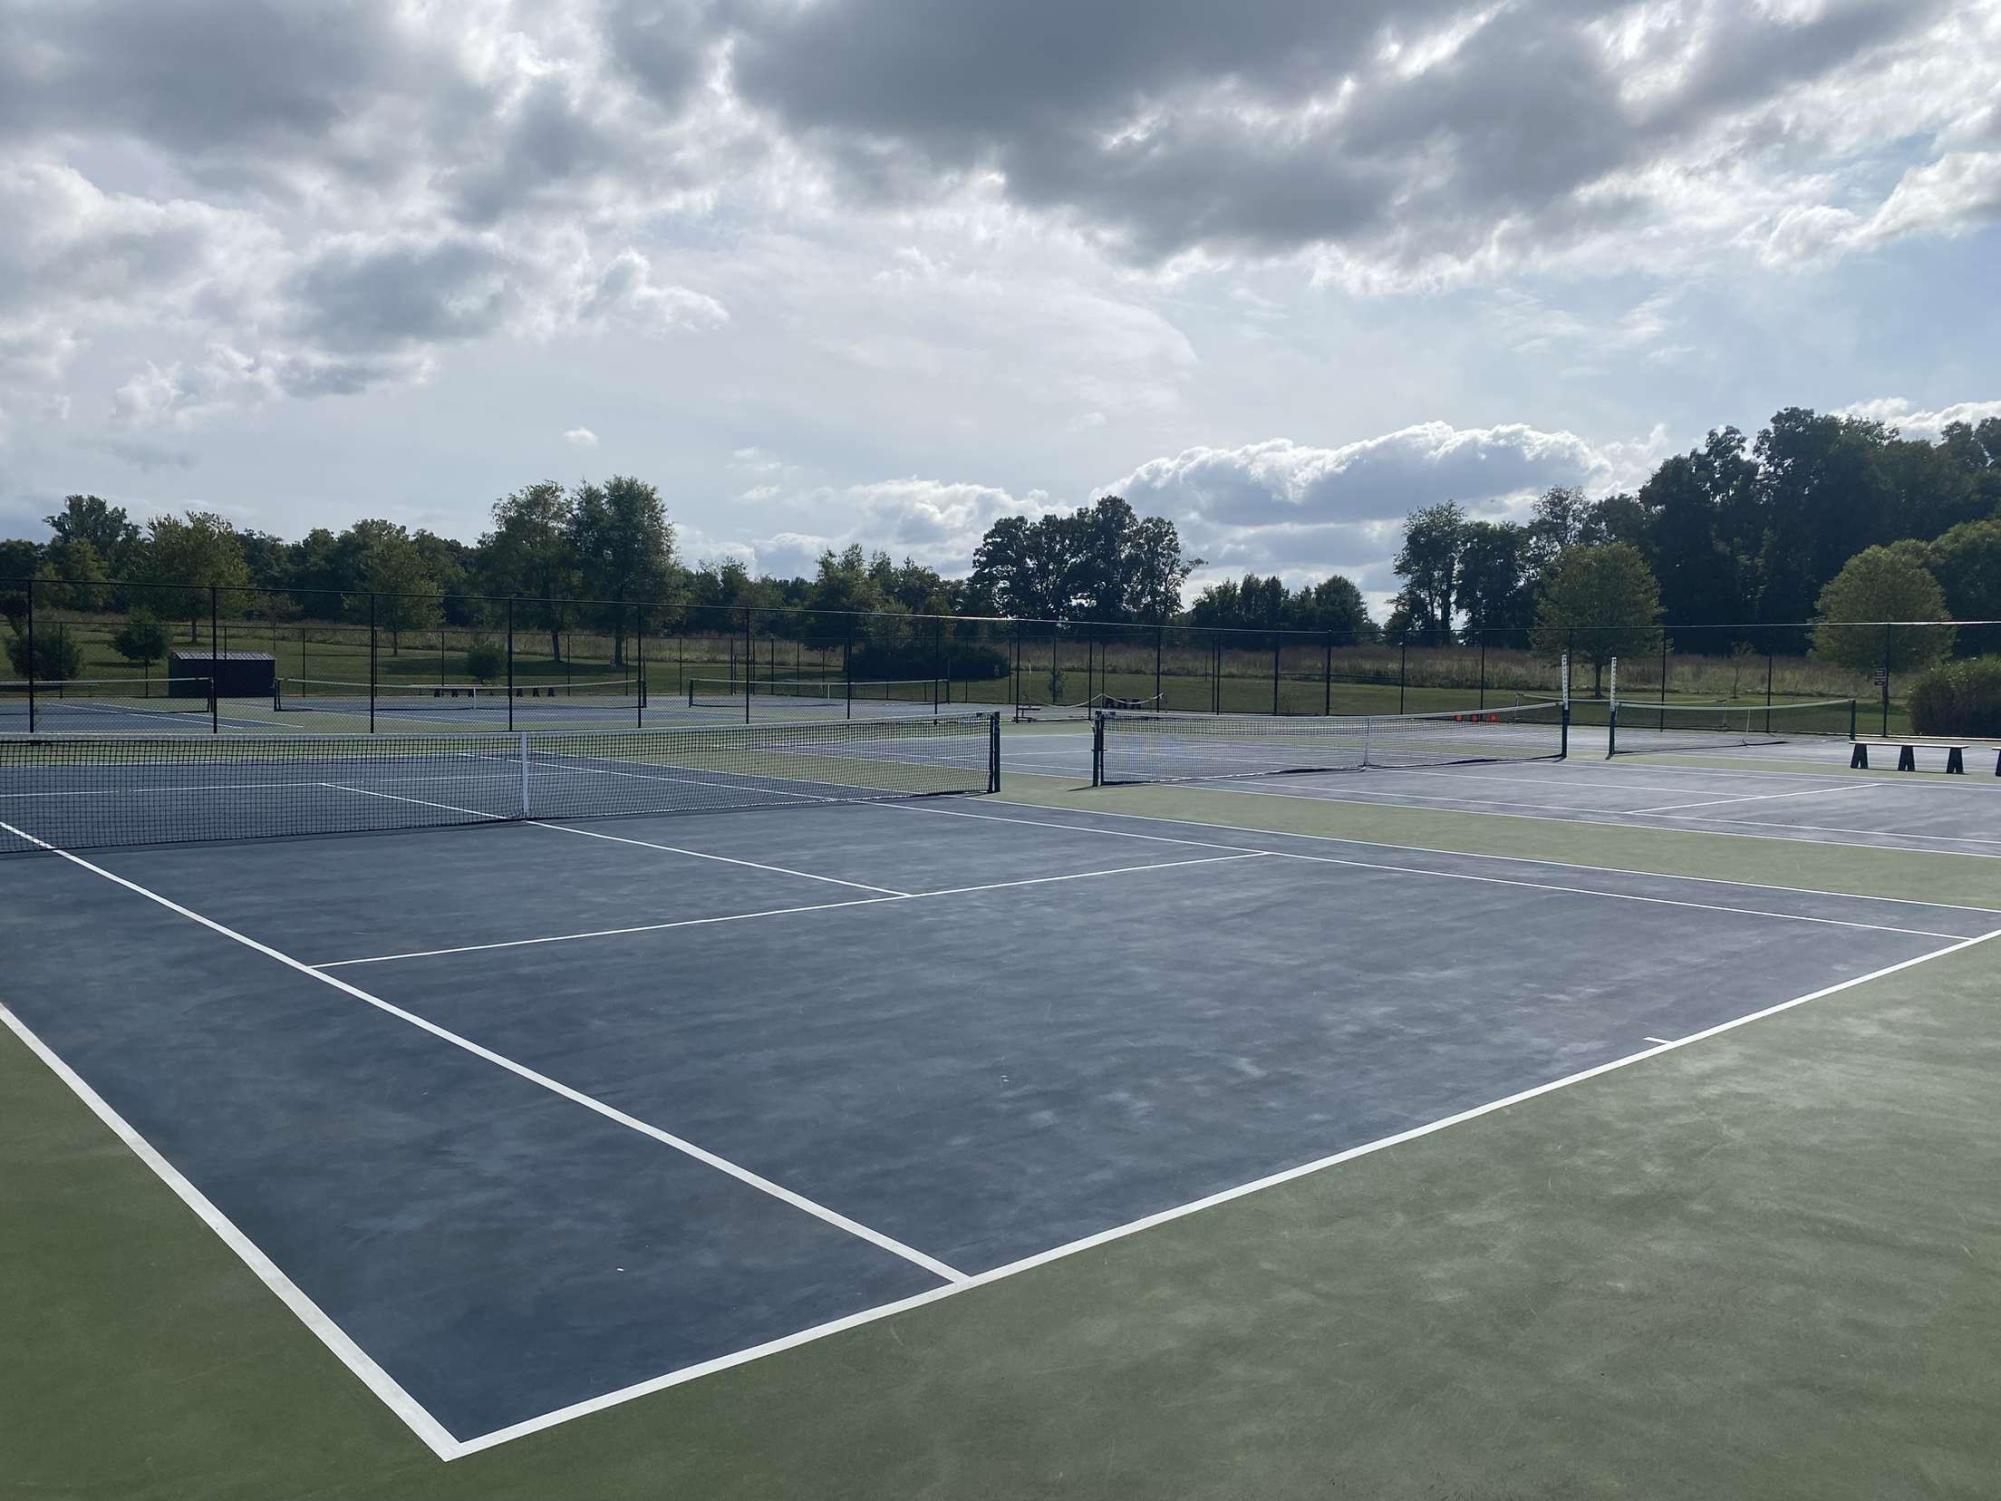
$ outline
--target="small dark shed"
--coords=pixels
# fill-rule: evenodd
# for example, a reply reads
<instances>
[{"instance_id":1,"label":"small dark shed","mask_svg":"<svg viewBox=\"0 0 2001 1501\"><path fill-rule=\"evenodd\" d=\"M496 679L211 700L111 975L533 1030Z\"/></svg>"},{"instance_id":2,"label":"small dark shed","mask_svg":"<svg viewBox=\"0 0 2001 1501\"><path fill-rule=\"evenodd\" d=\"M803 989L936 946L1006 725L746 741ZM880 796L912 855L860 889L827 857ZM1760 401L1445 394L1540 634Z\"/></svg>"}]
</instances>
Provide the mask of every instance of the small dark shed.
<instances>
[{"instance_id":1,"label":"small dark shed","mask_svg":"<svg viewBox=\"0 0 2001 1501\"><path fill-rule=\"evenodd\" d=\"M275 691L275 659L270 653L241 651L212 652L197 649L171 652L168 659L169 697L208 697L210 679L213 675L215 696L222 698L271 698Z\"/></svg>"}]
</instances>

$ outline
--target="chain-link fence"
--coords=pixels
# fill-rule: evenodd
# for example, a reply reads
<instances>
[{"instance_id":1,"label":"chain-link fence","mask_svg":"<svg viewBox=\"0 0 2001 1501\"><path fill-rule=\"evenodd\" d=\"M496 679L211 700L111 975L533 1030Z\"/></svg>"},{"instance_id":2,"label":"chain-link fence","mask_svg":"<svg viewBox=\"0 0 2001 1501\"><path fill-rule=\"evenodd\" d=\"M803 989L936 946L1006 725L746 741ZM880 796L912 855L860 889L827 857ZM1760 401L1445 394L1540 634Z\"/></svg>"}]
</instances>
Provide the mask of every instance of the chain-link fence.
<instances>
[{"instance_id":1,"label":"chain-link fence","mask_svg":"<svg viewBox=\"0 0 2001 1501\"><path fill-rule=\"evenodd\" d=\"M1907 729L1903 692L1934 662L2001 652L2001 623L1984 621L1663 626L1635 651L1631 628L1362 634L613 601L229 588L157 582L75 581L46 577L0 582L10 679L0 684L0 731L302 727L294 711L318 710L346 721L326 728L421 729L437 718L457 729L563 720L581 724L796 712L814 704L854 712L908 712L961 704L1072 711L1112 703L1203 713L1304 714L1407 713L1521 705L1556 698L1566 651L1581 723L1607 692L1606 666L1618 656L1622 700L1728 705L1857 698L1867 730Z\"/></svg>"}]
</instances>

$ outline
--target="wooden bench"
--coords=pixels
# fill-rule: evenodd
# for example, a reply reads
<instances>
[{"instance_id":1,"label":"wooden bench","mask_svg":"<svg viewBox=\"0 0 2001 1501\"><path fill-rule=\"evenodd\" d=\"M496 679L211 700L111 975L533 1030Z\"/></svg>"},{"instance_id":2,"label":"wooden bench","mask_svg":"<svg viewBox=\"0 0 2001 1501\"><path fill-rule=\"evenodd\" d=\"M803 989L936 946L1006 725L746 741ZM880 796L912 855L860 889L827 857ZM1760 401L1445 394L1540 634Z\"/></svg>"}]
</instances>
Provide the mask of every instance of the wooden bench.
<instances>
[{"instance_id":1,"label":"wooden bench","mask_svg":"<svg viewBox=\"0 0 2001 1501\"><path fill-rule=\"evenodd\" d=\"M1851 769L1869 769L1869 746L1898 749L1897 771L1916 771L1915 748L1944 748L1947 753L1946 770L1947 774L1964 774L1964 752L1968 750L1996 751L1996 776L2001 778L2001 741L1936 736L1858 737L1853 743Z\"/></svg>"}]
</instances>

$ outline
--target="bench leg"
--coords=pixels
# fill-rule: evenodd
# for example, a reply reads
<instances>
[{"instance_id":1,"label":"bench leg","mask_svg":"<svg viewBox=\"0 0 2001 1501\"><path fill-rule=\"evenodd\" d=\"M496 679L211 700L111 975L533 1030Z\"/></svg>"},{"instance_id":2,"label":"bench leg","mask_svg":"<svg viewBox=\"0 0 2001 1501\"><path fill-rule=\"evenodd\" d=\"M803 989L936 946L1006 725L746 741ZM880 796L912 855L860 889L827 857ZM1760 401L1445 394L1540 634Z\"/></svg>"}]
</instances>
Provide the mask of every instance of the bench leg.
<instances>
[{"instance_id":1,"label":"bench leg","mask_svg":"<svg viewBox=\"0 0 2001 1501\"><path fill-rule=\"evenodd\" d=\"M1897 767L1897 771L1915 771L1914 748L1909 745L1899 747L1899 755Z\"/></svg>"},{"instance_id":2,"label":"bench leg","mask_svg":"<svg viewBox=\"0 0 2001 1501\"><path fill-rule=\"evenodd\" d=\"M1851 769L1869 769L1868 745L1858 743L1853 746L1851 757ZM2001 776L2001 755L1997 755L1997 776Z\"/></svg>"},{"instance_id":3,"label":"bench leg","mask_svg":"<svg viewBox=\"0 0 2001 1501\"><path fill-rule=\"evenodd\" d=\"M1964 767L1961 747L1950 747L1948 750L1946 770L1947 774L1964 774Z\"/></svg>"}]
</instances>

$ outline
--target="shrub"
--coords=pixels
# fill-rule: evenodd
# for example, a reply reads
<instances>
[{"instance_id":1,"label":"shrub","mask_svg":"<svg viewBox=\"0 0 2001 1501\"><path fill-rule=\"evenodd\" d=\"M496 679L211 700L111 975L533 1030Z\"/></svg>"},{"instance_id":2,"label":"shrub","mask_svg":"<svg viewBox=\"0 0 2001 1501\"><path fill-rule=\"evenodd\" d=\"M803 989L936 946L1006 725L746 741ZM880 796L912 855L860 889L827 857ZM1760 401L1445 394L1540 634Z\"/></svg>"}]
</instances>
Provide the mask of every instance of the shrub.
<instances>
[{"instance_id":1,"label":"shrub","mask_svg":"<svg viewBox=\"0 0 2001 1501\"><path fill-rule=\"evenodd\" d=\"M1907 696L1912 722L1917 734L2001 737L2001 658L1987 657L1948 663L1928 671L1916 681Z\"/></svg>"},{"instance_id":2,"label":"shrub","mask_svg":"<svg viewBox=\"0 0 2001 1501\"><path fill-rule=\"evenodd\" d=\"M488 683L504 675L507 663L505 648L500 644L490 641L477 641L467 649L465 660L466 673L478 683Z\"/></svg>"},{"instance_id":3,"label":"shrub","mask_svg":"<svg viewBox=\"0 0 2001 1501\"><path fill-rule=\"evenodd\" d=\"M31 663L28 639L24 631L11 636L7 643L7 655L15 673L42 681L56 681L76 678L80 674L82 654L80 643L65 629L59 626L51 630L46 629L36 632Z\"/></svg>"}]
</instances>

